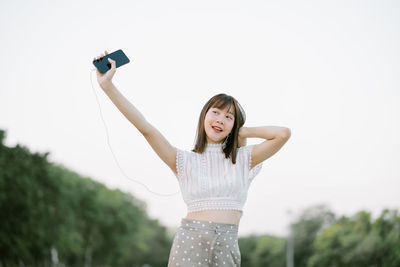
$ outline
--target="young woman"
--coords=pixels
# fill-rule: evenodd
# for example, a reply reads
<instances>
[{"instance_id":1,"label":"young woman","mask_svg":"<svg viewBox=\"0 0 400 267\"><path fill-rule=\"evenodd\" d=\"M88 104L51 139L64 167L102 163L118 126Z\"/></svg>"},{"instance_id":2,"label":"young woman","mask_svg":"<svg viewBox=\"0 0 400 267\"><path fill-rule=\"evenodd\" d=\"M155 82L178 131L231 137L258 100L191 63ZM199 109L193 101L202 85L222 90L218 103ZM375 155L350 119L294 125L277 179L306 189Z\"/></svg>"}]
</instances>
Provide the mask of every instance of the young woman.
<instances>
[{"instance_id":1,"label":"young woman","mask_svg":"<svg viewBox=\"0 0 400 267\"><path fill-rule=\"evenodd\" d=\"M181 219L181 224L176 233L170 252L168 266L192 267L211 266L240 266L241 257L238 242L238 229L243 207L247 197L247 191L254 177L259 173L263 161L275 154L287 141L291 136L290 128L274 126L254 127L243 127L245 120L245 113L235 98L224 94L220 94L213 97L206 103L201 112L197 130L197 140L193 151L185 151L171 145L159 131L145 119L141 113L119 92L112 82L112 78L116 71L115 61L109 59L112 68L103 75L97 69L97 78L99 85L121 112L142 134L160 158L171 168L178 180L184 200L188 208L188 213L186 217ZM262 138L266 140L260 144L246 146L246 138L252 137ZM105 56L101 53L95 60Z\"/></svg>"}]
</instances>

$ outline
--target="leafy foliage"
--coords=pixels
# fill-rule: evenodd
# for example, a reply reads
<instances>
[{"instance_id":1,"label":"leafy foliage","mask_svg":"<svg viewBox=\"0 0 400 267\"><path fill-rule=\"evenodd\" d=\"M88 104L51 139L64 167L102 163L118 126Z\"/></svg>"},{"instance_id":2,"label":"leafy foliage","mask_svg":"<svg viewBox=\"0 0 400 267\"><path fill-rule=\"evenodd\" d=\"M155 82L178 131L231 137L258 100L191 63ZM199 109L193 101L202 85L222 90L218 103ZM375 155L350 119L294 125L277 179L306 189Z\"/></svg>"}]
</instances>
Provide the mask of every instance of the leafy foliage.
<instances>
[{"instance_id":1,"label":"leafy foliage","mask_svg":"<svg viewBox=\"0 0 400 267\"><path fill-rule=\"evenodd\" d=\"M48 154L32 153L24 146L7 147L3 143L6 133L0 129L0 266L132 266L147 266L157 267L166 266L174 232L147 216L145 203L126 193L116 190L111 190L87 177L82 176L60 165L47 161ZM350 217L342 216L338 219L327 207L320 205L303 210L300 215L290 226L294 242L294 266L299 267L312 267L316 266L335 267L391 267L400 266L400 217L397 210L386 210L374 221L369 212L361 211ZM249 267L286 267L286 256L287 238L264 235L239 238L242 266ZM51 251L57 251L56 260Z\"/></svg>"},{"instance_id":2,"label":"leafy foliage","mask_svg":"<svg viewBox=\"0 0 400 267\"><path fill-rule=\"evenodd\" d=\"M150 219L145 212L145 204L132 196L117 190L110 190L101 184L67 169L63 166L48 162L47 158L48 154L31 153L27 148L18 145L12 148L5 146L3 142L5 135L4 131L0 131L0 211L2 219L0 221L0 266L12 266L16 265L35 266L51 266L51 248L56 249L59 262L67 266L141 266L146 263L152 266L166 266L172 240L167 234L167 229L159 224L156 220Z\"/></svg>"}]
</instances>

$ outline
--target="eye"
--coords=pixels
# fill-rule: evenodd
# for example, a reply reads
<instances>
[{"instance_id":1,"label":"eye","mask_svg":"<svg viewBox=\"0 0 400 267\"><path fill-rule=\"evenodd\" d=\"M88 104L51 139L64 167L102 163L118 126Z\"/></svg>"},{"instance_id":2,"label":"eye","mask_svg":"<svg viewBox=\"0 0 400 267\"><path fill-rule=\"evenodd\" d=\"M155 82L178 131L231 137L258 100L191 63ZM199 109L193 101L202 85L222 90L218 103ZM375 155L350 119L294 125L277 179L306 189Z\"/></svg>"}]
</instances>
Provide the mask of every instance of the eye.
<instances>
[{"instance_id":1,"label":"eye","mask_svg":"<svg viewBox=\"0 0 400 267\"><path fill-rule=\"evenodd\" d=\"M232 120L233 118L231 116L227 116L225 117Z\"/></svg>"},{"instance_id":2,"label":"eye","mask_svg":"<svg viewBox=\"0 0 400 267\"><path fill-rule=\"evenodd\" d=\"M219 113L215 110L214 109L213 113L217 114Z\"/></svg>"}]
</instances>

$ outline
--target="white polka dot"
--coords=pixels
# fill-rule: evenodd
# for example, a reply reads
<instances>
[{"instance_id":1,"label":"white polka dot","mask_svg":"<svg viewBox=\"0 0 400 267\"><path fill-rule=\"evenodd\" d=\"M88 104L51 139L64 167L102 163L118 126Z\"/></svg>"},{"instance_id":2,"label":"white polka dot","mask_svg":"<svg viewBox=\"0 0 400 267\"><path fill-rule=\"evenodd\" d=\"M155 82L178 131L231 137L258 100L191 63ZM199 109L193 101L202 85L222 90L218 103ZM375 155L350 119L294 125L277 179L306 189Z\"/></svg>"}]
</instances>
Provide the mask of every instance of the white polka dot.
<instances>
[{"instance_id":1,"label":"white polka dot","mask_svg":"<svg viewBox=\"0 0 400 267\"><path fill-rule=\"evenodd\" d=\"M207 240L207 244L210 244L209 240L208 242Z\"/></svg>"},{"instance_id":2,"label":"white polka dot","mask_svg":"<svg viewBox=\"0 0 400 267\"><path fill-rule=\"evenodd\" d=\"M227 249L229 246L230 245L226 245Z\"/></svg>"},{"instance_id":3,"label":"white polka dot","mask_svg":"<svg viewBox=\"0 0 400 267\"><path fill-rule=\"evenodd\" d=\"M229 238L232 240L232 237Z\"/></svg>"},{"instance_id":4,"label":"white polka dot","mask_svg":"<svg viewBox=\"0 0 400 267\"><path fill-rule=\"evenodd\" d=\"M197 253L196 256L199 256L199 253Z\"/></svg>"},{"instance_id":5,"label":"white polka dot","mask_svg":"<svg viewBox=\"0 0 400 267\"><path fill-rule=\"evenodd\" d=\"M201 243L197 243L199 244L200 247L201 245Z\"/></svg>"},{"instance_id":6,"label":"white polka dot","mask_svg":"<svg viewBox=\"0 0 400 267\"><path fill-rule=\"evenodd\" d=\"M185 261L185 258L181 259L184 261Z\"/></svg>"},{"instance_id":7,"label":"white polka dot","mask_svg":"<svg viewBox=\"0 0 400 267\"><path fill-rule=\"evenodd\" d=\"M177 245L177 248L180 248L180 245Z\"/></svg>"},{"instance_id":8,"label":"white polka dot","mask_svg":"<svg viewBox=\"0 0 400 267\"><path fill-rule=\"evenodd\" d=\"M195 247L191 246L192 249Z\"/></svg>"},{"instance_id":9,"label":"white polka dot","mask_svg":"<svg viewBox=\"0 0 400 267\"><path fill-rule=\"evenodd\" d=\"M202 224L202 228L203 227L206 225Z\"/></svg>"},{"instance_id":10,"label":"white polka dot","mask_svg":"<svg viewBox=\"0 0 400 267\"><path fill-rule=\"evenodd\" d=\"M191 237L192 240L195 240L193 239L195 238Z\"/></svg>"},{"instance_id":11,"label":"white polka dot","mask_svg":"<svg viewBox=\"0 0 400 267\"><path fill-rule=\"evenodd\" d=\"M186 254L187 252L185 249L184 253Z\"/></svg>"},{"instance_id":12,"label":"white polka dot","mask_svg":"<svg viewBox=\"0 0 400 267\"><path fill-rule=\"evenodd\" d=\"M205 250L206 251L208 251L207 247Z\"/></svg>"},{"instance_id":13,"label":"white polka dot","mask_svg":"<svg viewBox=\"0 0 400 267\"><path fill-rule=\"evenodd\" d=\"M205 234L208 234L208 232L205 232Z\"/></svg>"},{"instance_id":14,"label":"white polka dot","mask_svg":"<svg viewBox=\"0 0 400 267\"><path fill-rule=\"evenodd\" d=\"M225 261L222 263L225 264Z\"/></svg>"},{"instance_id":15,"label":"white polka dot","mask_svg":"<svg viewBox=\"0 0 400 267\"><path fill-rule=\"evenodd\" d=\"M184 243L184 240L182 240L182 243Z\"/></svg>"}]
</instances>

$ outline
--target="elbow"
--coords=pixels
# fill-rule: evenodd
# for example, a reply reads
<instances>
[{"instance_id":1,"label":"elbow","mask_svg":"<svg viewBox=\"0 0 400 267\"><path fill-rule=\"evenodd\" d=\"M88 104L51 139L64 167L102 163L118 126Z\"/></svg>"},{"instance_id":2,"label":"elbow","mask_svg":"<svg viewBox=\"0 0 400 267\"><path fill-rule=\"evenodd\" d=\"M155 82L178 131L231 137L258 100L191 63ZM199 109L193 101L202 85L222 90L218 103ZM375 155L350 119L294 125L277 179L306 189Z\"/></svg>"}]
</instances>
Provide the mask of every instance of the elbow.
<instances>
[{"instance_id":1,"label":"elbow","mask_svg":"<svg viewBox=\"0 0 400 267\"><path fill-rule=\"evenodd\" d=\"M137 127L137 128L141 134L145 137L146 137L152 134L153 132L154 134L155 129L151 124L146 121L147 122L143 123L140 127Z\"/></svg>"},{"instance_id":2,"label":"elbow","mask_svg":"<svg viewBox=\"0 0 400 267\"><path fill-rule=\"evenodd\" d=\"M282 129L282 131L279 136L281 138L287 140L291 137L291 131L290 129L285 127L285 128Z\"/></svg>"},{"instance_id":3,"label":"elbow","mask_svg":"<svg viewBox=\"0 0 400 267\"><path fill-rule=\"evenodd\" d=\"M143 128L138 128L139 132L145 137L149 136L151 132L150 128L148 127L141 127Z\"/></svg>"}]
</instances>

